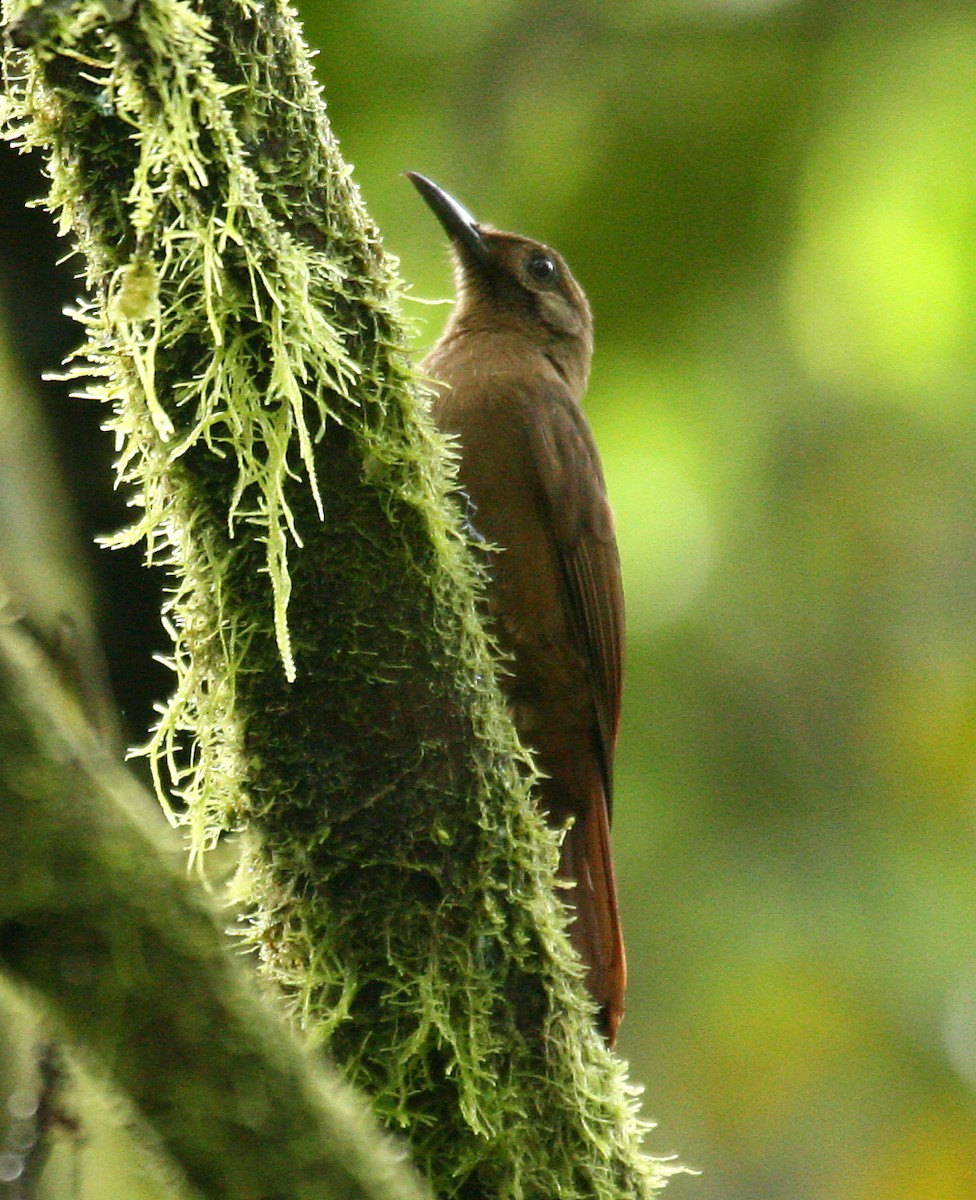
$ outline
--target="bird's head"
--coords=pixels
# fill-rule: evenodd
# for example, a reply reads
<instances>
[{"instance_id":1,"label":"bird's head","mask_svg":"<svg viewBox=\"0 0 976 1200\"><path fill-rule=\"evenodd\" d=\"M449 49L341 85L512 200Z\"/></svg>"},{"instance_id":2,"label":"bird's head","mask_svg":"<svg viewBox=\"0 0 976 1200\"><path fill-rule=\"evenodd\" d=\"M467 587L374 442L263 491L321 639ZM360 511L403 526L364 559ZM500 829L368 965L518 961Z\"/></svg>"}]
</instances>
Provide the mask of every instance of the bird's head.
<instances>
[{"instance_id":1,"label":"bird's head","mask_svg":"<svg viewBox=\"0 0 976 1200\"><path fill-rule=\"evenodd\" d=\"M540 349L569 383L584 387L592 352L592 319L587 299L562 257L552 248L524 236L503 232L477 222L455 199L421 174L406 172L449 236L454 250L457 300L447 333L491 331L514 332Z\"/></svg>"}]
</instances>

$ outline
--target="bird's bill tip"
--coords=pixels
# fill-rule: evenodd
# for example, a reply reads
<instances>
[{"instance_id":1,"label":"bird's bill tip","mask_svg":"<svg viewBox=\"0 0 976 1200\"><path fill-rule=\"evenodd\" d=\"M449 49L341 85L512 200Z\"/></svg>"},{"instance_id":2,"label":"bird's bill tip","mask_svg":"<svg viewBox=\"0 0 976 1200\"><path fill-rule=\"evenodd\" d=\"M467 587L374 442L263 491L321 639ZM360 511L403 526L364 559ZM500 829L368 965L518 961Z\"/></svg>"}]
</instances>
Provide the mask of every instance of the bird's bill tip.
<instances>
[{"instance_id":1,"label":"bird's bill tip","mask_svg":"<svg viewBox=\"0 0 976 1200\"><path fill-rule=\"evenodd\" d=\"M486 243L478 224L473 215L448 193L424 175L413 171L405 171L404 175L411 181L439 221L452 241L474 254L477 258L482 259L486 256Z\"/></svg>"}]
</instances>

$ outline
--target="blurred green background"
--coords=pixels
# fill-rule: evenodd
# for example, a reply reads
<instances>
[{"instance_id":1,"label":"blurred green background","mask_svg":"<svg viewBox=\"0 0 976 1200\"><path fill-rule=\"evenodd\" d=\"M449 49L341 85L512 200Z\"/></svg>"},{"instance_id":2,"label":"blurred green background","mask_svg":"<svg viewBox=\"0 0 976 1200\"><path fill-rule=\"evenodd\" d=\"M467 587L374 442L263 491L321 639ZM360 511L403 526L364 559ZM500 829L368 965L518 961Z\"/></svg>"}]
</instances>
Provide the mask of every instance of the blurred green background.
<instances>
[{"instance_id":1,"label":"blurred green background","mask_svg":"<svg viewBox=\"0 0 976 1200\"><path fill-rule=\"evenodd\" d=\"M768 0L344 2L306 1L302 10L336 131L370 208L419 299L451 295L450 268L439 228L399 172L410 167L432 176L484 220L547 240L563 251L590 295L598 332L589 406L617 512L629 607L629 658L615 831L632 981L620 1048L645 1086L650 1147L701 1169L668 1185L672 1200L976 1200L976 385L976 7L942 0L778 2ZM159 677L114 651L117 686L135 726ZM69 462L87 520L112 523L108 500ZM447 309L408 302L421 350L436 336Z\"/></svg>"}]
</instances>

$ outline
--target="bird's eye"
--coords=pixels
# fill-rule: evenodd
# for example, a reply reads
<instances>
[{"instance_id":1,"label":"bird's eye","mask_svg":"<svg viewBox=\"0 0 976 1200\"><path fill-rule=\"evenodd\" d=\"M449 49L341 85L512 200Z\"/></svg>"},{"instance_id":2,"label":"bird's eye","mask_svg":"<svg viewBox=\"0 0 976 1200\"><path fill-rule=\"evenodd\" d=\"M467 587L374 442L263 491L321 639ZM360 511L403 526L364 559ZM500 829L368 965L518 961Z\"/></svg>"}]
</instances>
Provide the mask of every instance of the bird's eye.
<instances>
[{"instance_id":1,"label":"bird's eye","mask_svg":"<svg viewBox=\"0 0 976 1200\"><path fill-rule=\"evenodd\" d=\"M534 254L528 260L525 268L529 276L538 283L550 283L556 278L558 271L556 263L550 256L543 254Z\"/></svg>"}]
</instances>

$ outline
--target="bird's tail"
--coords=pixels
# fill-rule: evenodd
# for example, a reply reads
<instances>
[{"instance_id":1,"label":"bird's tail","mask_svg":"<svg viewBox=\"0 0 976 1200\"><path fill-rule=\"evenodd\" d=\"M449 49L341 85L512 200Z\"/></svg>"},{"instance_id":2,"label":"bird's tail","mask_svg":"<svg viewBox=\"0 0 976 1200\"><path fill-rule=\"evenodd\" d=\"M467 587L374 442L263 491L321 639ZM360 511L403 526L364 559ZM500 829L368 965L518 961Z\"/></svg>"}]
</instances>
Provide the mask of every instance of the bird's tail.
<instances>
[{"instance_id":1,"label":"bird's tail","mask_svg":"<svg viewBox=\"0 0 976 1200\"><path fill-rule=\"evenodd\" d=\"M609 1044L613 1046L623 1013L627 971L610 837L609 812L602 786L597 785L593 796L567 832L562 847L560 875L575 882L575 887L565 895L574 912L574 918L569 930L571 941L587 968L587 987L599 1006L601 1029Z\"/></svg>"}]
</instances>

